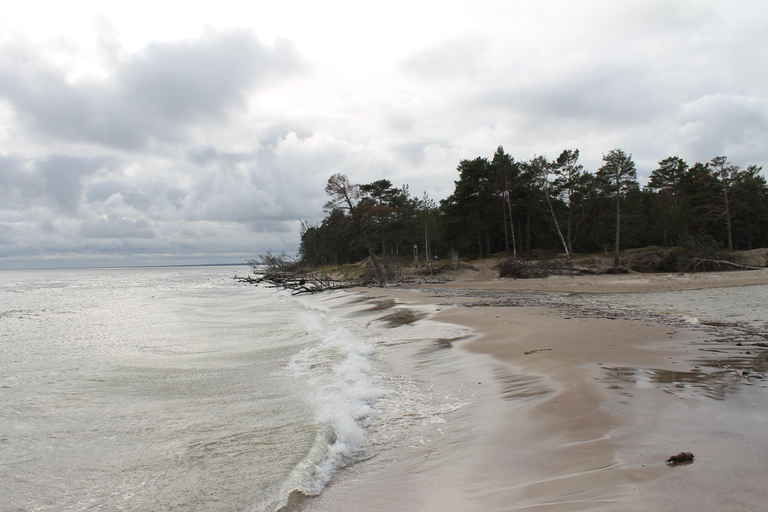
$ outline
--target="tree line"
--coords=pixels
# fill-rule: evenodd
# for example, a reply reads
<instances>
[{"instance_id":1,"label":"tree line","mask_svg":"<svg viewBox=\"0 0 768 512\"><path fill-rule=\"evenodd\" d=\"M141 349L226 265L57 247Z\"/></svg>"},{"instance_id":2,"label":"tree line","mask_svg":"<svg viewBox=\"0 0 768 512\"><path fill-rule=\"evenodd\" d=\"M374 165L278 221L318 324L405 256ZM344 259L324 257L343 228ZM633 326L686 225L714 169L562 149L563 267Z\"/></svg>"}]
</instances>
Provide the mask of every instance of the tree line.
<instances>
[{"instance_id":1,"label":"tree line","mask_svg":"<svg viewBox=\"0 0 768 512\"><path fill-rule=\"evenodd\" d=\"M565 150L553 161L541 156L519 162L499 146L493 156L460 161L453 194L438 203L427 196L413 196L407 185L397 188L386 178L366 184L354 184L343 174L332 175L326 187L325 218L317 225L302 222L300 258L307 265L354 263L369 256L377 273L385 272L379 260L413 255L414 248L421 259L445 258L454 253L460 257L481 258L504 252L511 258L528 260L552 253L564 254L569 260L576 254L611 252L618 267L619 250L651 246L675 247L691 240L706 240L727 249L750 249L768 246L768 186L759 166L741 167L731 164L725 156L718 156L707 162L690 165L677 155L661 160L645 186L640 186L632 156L617 148L602 156L603 165L593 173L579 165L579 150Z\"/></svg>"}]
</instances>

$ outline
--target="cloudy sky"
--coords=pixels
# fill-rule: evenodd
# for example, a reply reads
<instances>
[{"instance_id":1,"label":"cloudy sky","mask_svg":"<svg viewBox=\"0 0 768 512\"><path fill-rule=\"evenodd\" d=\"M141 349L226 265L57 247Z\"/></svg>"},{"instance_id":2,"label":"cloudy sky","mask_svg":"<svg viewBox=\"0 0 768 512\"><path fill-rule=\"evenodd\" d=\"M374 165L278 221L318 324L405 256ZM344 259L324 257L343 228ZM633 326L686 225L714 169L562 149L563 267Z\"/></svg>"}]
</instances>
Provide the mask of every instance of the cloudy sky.
<instances>
[{"instance_id":1,"label":"cloudy sky","mask_svg":"<svg viewBox=\"0 0 768 512\"><path fill-rule=\"evenodd\" d=\"M564 149L579 149L585 169L596 171L604 154L616 147L633 154L642 183L661 159L676 154L691 163L726 154L734 165L768 165L768 4L752 0L496 1L273 1L170 2L32 1L5 8L0 23L0 268L241 262L267 250L296 252L301 220L320 221L327 177L339 171L360 184L383 178L438 200L451 194L459 160L491 155L499 144L520 161L539 155L554 158Z\"/></svg>"}]
</instances>

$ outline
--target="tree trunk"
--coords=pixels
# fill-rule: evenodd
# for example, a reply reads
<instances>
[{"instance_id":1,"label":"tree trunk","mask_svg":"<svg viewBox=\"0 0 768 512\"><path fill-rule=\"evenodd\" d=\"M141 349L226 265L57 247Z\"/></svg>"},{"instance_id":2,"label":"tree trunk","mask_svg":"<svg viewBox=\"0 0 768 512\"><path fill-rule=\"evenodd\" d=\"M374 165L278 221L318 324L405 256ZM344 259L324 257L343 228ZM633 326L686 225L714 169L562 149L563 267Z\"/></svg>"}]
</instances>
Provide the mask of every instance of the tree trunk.
<instances>
[{"instance_id":1,"label":"tree trunk","mask_svg":"<svg viewBox=\"0 0 768 512\"><path fill-rule=\"evenodd\" d=\"M428 222L425 221L424 229L425 239L425 261L430 271L431 276L432 274L432 259L430 242L428 228Z\"/></svg>"},{"instance_id":2,"label":"tree trunk","mask_svg":"<svg viewBox=\"0 0 768 512\"><path fill-rule=\"evenodd\" d=\"M573 239L572 228L572 193L569 199L567 223L567 235L566 233L567 241L568 252L573 258L573 252L572 243Z\"/></svg>"},{"instance_id":3,"label":"tree trunk","mask_svg":"<svg viewBox=\"0 0 768 512\"><path fill-rule=\"evenodd\" d=\"M387 279L378 262L366 231L358 215L357 209L352 203L351 198L345 194L344 197L348 206L354 222L362 234L367 251L370 257L375 270L378 276L383 279Z\"/></svg>"},{"instance_id":4,"label":"tree trunk","mask_svg":"<svg viewBox=\"0 0 768 512\"><path fill-rule=\"evenodd\" d=\"M508 259L510 255L509 239L507 223L507 217L505 205L502 201L503 224L504 226L505 252Z\"/></svg>"},{"instance_id":5,"label":"tree trunk","mask_svg":"<svg viewBox=\"0 0 768 512\"><path fill-rule=\"evenodd\" d=\"M728 246L729 250L733 250L732 225L731 220L730 207L728 195L727 191L724 187L724 194L725 212L727 228Z\"/></svg>"},{"instance_id":6,"label":"tree trunk","mask_svg":"<svg viewBox=\"0 0 768 512\"><path fill-rule=\"evenodd\" d=\"M617 184L616 193L616 226L615 235L614 258L614 267L618 267L619 265L620 232L620 182L617 178L616 186Z\"/></svg>"},{"instance_id":7,"label":"tree trunk","mask_svg":"<svg viewBox=\"0 0 768 512\"><path fill-rule=\"evenodd\" d=\"M513 252L513 257L515 260L517 259L516 242L514 222L511 204L511 200L506 173L504 174L505 186L505 197L507 205L509 216L510 229L511 233Z\"/></svg>"},{"instance_id":8,"label":"tree trunk","mask_svg":"<svg viewBox=\"0 0 768 512\"><path fill-rule=\"evenodd\" d=\"M530 227L531 215L531 211L530 184L527 191L526 220L526 232L525 236L526 240L526 259L529 260L531 259L531 238L530 234L531 230Z\"/></svg>"},{"instance_id":9,"label":"tree trunk","mask_svg":"<svg viewBox=\"0 0 768 512\"><path fill-rule=\"evenodd\" d=\"M552 218L554 224L564 249L568 261L570 264L572 256L560 229L550 198L548 185L544 185L544 190L546 199Z\"/></svg>"}]
</instances>

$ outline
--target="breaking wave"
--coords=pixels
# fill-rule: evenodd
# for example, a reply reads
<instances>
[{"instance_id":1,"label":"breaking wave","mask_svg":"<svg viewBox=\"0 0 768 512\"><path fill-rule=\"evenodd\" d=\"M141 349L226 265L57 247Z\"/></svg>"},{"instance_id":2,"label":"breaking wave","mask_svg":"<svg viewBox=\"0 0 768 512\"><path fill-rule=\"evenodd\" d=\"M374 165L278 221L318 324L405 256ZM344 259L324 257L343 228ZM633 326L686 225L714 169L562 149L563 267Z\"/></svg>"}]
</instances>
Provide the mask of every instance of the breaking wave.
<instances>
[{"instance_id":1,"label":"breaking wave","mask_svg":"<svg viewBox=\"0 0 768 512\"><path fill-rule=\"evenodd\" d=\"M375 352L374 346L360 340L344 328L328 330L323 321L324 315L318 312L306 314L305 323L309 332L319 337L319 342L303 350L291 358L288 368L292 375L306 383L307 398L313 409L316 431L312 445L302 460L291 470L278 493L259 505L256 510L273 511L282 509L299 493L305 496L314 496L320 494L338 469L367 457L366 450L369 444L367 428L375 418L376 414L373 404L387 392L375 384L371 359Z\"/></svg>"}]
</instances>

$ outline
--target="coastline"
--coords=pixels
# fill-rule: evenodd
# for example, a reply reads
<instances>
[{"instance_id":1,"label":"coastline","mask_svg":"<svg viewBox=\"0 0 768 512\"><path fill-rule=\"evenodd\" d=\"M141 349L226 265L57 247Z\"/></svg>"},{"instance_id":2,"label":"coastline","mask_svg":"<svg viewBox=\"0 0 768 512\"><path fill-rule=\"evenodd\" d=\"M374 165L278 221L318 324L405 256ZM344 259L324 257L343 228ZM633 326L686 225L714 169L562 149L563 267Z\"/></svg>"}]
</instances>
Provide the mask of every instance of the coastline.
<instances>
[{"instance_id":1,"label":"coastline","mask_svg":"<svg viewBox=\"0 0 768 512\"><path fill-rule=\"evenodd\" d=\"M648 315L604 316L577 304L565 307L529 298L513 304L504 299L520 291L608 293L647 292L768 284L768 271L682 275L636 275L569 277L510 281L483 277L415 288L355 289L345 292L369 300L386 298L401 306L433 306L431 320L468 327L476 335L453 345L456 350L493 359L496 370L493 386L482 387L484 396L472 412L471 432L462 432L449 447L431 448L431 464L399 467L390 466L356 474L352 482L334 483L319 499L306 503L306 510L330 510L329 503L336 509L399 510L620 510L757 510L768 496L768 487L759 477L768 471L768 462L758 462L753 454L768 455L760 411L748 429L739 424L746 405L742 399L715 400L676 393L672 376L703 378L698 359L701 347L710 341L713 334L680 321L665 322ZM663 462L670 455L687 450L703 451L689 467L670 467ZM755 478L738 471L739 459L727 460L730 452L748 458ZM723 372L712 371L712 388L722 388ZM764 392L749 397L747 402L768 405ZM697 427L717 415L708 434ZM731 417L719 417L724 404L733 409ZM750 441L736 442L734 436L753 436ZM642 375L658 376L658 383L648 382ZM733 481L734 471L740 475L741 483ZM740 386L738 379L725 385Z\"/></svg>"}]
</instances>

